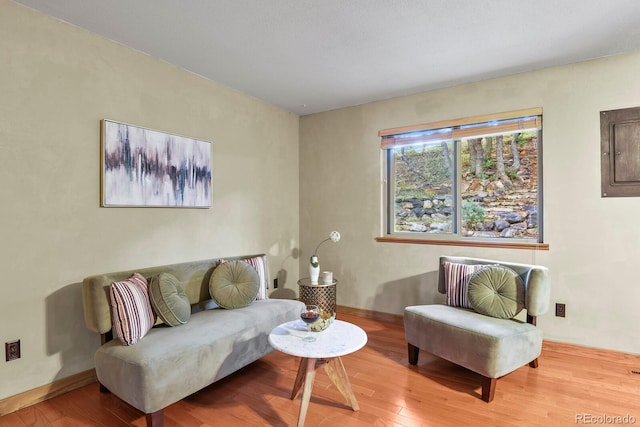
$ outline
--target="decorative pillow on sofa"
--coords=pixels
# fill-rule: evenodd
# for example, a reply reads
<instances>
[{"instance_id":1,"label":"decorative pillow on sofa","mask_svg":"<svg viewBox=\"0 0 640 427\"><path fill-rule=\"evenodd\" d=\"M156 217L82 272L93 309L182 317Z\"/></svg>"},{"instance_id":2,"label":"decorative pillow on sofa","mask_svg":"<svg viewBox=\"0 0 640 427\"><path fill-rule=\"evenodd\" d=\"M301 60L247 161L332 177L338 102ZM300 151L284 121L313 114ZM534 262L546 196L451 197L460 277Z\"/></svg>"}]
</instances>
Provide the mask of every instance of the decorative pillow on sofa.
<instances>
[{"instance_id":1,"label":"decorative pillow on sofa","mask_svg":"<svg viewBox=\"0 0 640 427\"><path fill-rule=\"evenodd\" d=\"M259 290L259 278L258 274L254 268L246 262L238 260L224 262L216 267L212 274L209 284L209 290L212 298L220 307L231 309L244 307L249 305L255 300Z\"/></svg>"},{"instance_id":2,"label":"decorative pillow on sofa","mask_svg":"<svg viewBox=\"0 0 640 427\"><path fill-rule=\"evenodd\" d=\"M266 258L266 256L256 256L258 257L248 258L244 260L255 269L258 275L259 281L259 290L256 299L259 300L267 299L268 277Z\"/></svg>"},{"instance_id":3,"label":"decorative pillow on sofa","mask_svg":"<svg viewBox=\"0 0 640 427\"><path fill-rule=\"evenodd\" d=\"M471 305L474 310L482 314L498 318L511 318L515 316L524 308L525 296L525 287L523 282L519 275L513 270L507 267L499 265L490 265L473 274L468 286L468 298Z\"/></svg>"},{"instance_id":4,"label":"decorative pillow on sofa","mask_svg":"<svg viewBox=\"0 0 640 427\"><path fill-rule=\"evenodd\" d=\"M113 331L124 345L133 345L146 334L154 325L156 317L150 304L148 292L148 284L145 278L138 273L134 273L129 279L118 282L113 282L110 287L110 295L112 310L112 323Z\"/></svg>"},{"instance_id":5,"label":"decorative pillow on sofa","mask_svg":"<svg viewBox=\"0 0 640 427\"><path fill-rule=\"evenodd\" d=\"M258 275L259 281L259 290L255 300L261 300L268 299L267 291L268 287L268 275L266 257L265 255L250 258L242 259L255 269ZM219 264L227 262L227 261L221 258Z\"/></svg>"},{"instance_id":6,"label":"decorative pillow on sofa","mask_svg":"<svg viewBox=\"0 0 640 427\"><path fill-rule=\"evenodd\" d=\"M168 273L163 272L153 277L149 286L149 294L151 305L158 317L166 324L170 326L177 326L185 323L189 320L191 313L191 304L178 279L174 276Z\"/></svg>"},{"instance_id":7,"label":"decorative pillow on sofa","mask_svg":"<svg viewBox=\"0 0 640 427\"><path fill-rule=\"evenodd\" d=\"M458 263L444 262L445 283L446 293L446 305L457 307L472 308L467 298L467 287L473 274L486 266L480 264L470 265Z\"/></svg>"}]
</instances>

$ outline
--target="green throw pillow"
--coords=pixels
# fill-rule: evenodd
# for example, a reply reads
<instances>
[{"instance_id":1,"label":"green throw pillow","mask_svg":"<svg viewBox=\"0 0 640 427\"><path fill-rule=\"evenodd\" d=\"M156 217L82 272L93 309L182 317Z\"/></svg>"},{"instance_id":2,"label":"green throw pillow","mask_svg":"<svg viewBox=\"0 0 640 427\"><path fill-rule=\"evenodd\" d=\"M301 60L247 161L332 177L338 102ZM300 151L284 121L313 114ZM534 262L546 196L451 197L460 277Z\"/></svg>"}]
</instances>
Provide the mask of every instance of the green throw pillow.
<instances>
[{"instance_id":1,"label":"green throw pillow","mask_svg":"<svg viewBox=\"0 0 640 427\"><path fill-rule=\"evenodd\" d=\"M249 305L255 300L259 290L259 278L255 269L247 263L239 260L225 262L216 267L212 274L209 284L209 289L212 299L221 307L228 309L232 309L244 307Z\"/></svg>"},{"instance_id":2,"label":"green throw pillow","mask_svg":"<svg viewBox=\"0 0 640 427\"><path fill-rule=\"evenodd\" d=\"M525 287L523 282L519 275L514 271L507 267L499 265L489 265L474 273L469 282L467 292L468 299L473 309L482 314L498 318L511 318L515 316L524 308L525 296Z\"/></svg>"},{"instance_id":3,"label":"green throw pillow","mask_svg":"<svg viewBox=\"0 0 640 427\"><path fill-rule=\"evenodd\" d=\"M152 307L160 319L166 324L170 326L177 326L185 323L189 320L191 313L191 306L189 300L182 287L178 279L169 273L162 273L153 277L149 286L149 296Z\"/></svg>"}]
</instances>

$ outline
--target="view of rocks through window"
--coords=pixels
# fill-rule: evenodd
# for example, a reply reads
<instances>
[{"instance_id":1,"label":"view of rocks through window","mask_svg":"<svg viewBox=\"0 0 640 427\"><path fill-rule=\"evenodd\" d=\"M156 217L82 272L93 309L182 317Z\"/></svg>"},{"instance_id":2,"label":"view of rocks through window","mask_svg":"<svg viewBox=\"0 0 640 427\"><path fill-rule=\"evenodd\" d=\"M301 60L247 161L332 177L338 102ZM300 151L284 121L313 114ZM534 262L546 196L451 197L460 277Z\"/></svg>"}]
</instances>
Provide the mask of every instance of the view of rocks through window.
<instances>
[{"instance_id":1,"label":"view of rocks through window","mask_svg":"<svg viewBox=\"0 0 640 427\"><path fill-rule=\"evenodd\" d=\"M537 132L523 132L464 140L460 143L462 167L458 174L461 180L462 219L461 224L461 235L466 237L538 239L537 150ZM453 140L441 143L406 146L394 150L395 184L395 232L453 233L454 210L452 165L455 161L454 157Z\"/></svg>"}]
</instances>

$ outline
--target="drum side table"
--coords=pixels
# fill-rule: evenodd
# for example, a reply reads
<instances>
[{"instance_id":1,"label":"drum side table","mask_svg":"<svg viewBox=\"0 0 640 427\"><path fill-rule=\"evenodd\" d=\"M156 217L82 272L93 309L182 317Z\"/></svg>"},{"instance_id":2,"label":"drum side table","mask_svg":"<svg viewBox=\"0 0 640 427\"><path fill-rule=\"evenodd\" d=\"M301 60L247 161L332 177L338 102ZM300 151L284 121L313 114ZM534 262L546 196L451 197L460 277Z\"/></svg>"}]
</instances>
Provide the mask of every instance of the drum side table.
<instances>
[{"instance_id":1,"label":"drum side table","mask_svg":"<svg viewBox=\"0 0 640 427\"><path fill-rule=\"evenodd\" d=\"M331 283L327 283L311 284L310 278L303 278L297 281L299 288L299 300L307 304L312 304L317 305L323 310L332 314L336 314L336 294L337 280L333 279Z\"/></svg>"}]
</instances>

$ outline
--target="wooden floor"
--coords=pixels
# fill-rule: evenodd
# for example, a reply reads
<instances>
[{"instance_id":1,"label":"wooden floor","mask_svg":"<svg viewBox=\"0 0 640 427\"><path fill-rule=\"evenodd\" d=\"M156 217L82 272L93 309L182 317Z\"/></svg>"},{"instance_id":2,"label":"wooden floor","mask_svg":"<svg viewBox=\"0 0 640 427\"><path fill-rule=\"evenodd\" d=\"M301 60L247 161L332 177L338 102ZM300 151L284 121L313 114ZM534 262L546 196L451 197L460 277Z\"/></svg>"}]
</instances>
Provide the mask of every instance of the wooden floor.
<instances>
[{"instance_id":1,"label":"wooden floor","mask_svg":"<svg viewBox=\"0 0 640 427\"><path fill-rule=\"evenodd\" d=\"M306 426L574 426L592 417L591 422L600 420L599 424L614 424L626 417L640 426L640 356L583 348L559 343L545 342L538 370L525 366L499 380L494 401L488 405L480 399L480 377L474 373L423 352L416 367L409 366L402 324L339 314L339 318L359 325L368 333L368 343L361 351L342 357L360 406L360 412L353 412L322 370L318 370L307 416ZM260 360L203 390L165 409L165 426L291 426L296 424L301 396L293 401L289 399L300 359L275 351ZM144 416L112 395L100 393L96 383L1 417L0 426L145 426Z\"/></svg>"}]
</instances>

